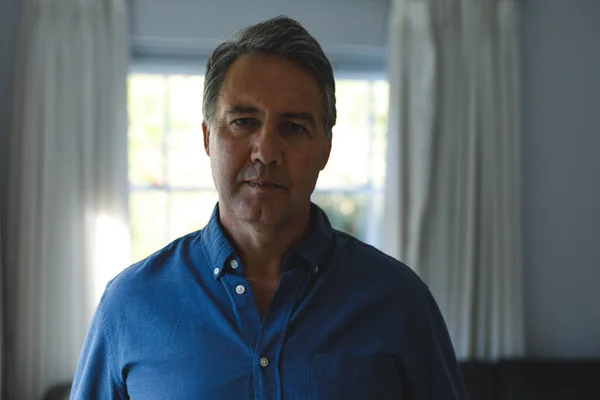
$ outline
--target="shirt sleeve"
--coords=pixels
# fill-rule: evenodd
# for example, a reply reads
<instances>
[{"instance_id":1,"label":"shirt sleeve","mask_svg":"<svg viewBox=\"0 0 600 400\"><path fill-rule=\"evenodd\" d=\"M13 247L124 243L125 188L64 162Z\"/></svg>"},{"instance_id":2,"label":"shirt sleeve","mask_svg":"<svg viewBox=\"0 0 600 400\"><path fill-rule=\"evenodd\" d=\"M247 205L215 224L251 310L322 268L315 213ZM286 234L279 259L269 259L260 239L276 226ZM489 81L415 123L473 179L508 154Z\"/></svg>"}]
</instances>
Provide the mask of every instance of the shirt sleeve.
<instances>
[{"instance_id":1,"label":"shirt sleeve","mask_svg":"<svg viewBox=\"0 0 600 400\"><path fill-rule=\"evenodd\" d=\"M128 399L124 386L115 375L114 372L117 368L113 360L110 338L105 322L104 314L106 305L104 296L95 313L84 344L76 371L70 397L71 400L95 399Z\"/></svg>"},{"instance_id":2,"label":"shirt sleeve","mask_svg":"<svg viewBox=\"0 0 600 400\"><path fill-rule=\"evenodd\" d=\"M409 362L411 366L411 386L409 400L468 400L465 385L459 369L454 350L447 328L438 306L429 290L425 285L425 302L420 307L416 307L417 314L415 323L411 331L411 342L409 346Z\"/></svg>"}]
</instances>

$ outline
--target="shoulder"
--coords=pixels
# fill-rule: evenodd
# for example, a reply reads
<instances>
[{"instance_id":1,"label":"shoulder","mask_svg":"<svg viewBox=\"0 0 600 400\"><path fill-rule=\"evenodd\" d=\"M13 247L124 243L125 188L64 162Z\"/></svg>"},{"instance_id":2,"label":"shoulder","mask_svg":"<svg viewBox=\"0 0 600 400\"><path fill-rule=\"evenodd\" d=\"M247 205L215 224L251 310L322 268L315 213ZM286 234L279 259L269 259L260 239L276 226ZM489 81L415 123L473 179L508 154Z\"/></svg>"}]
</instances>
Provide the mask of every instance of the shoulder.
<instances>
[{"instance_id":1,"label":"shoulder","mask_svg":"<svg viewBox=\"0 0 600 400\"><path fill-rule=\"evenodd\" d=\"M343 232L335 230L336 256L344 265L345 270L351 269L356 275L367 281L374 281L384 286L392 285L395 289L405 293L411 293L413 298L425 300L428 292L428 288L414 270L402 262L386 254L377 248L362 241L357 238Z\"/></svg>"},{"instance_id":2,"label":"shoulder","mask_svg":"<svg viewBox=\"0 0 600 400\"><path fill-rule=\"evenodd\" d=\"M107 284L103 298L106 307L110 308L116 303L123 305L129 299L142 296L149 297L157 290L165 290L171 285L176 283L177 279L184 274L186 269L193 266L190 261L202 262L204 258L200 240L203 231L197 231L177 239L158 251L123 270Z\"/></svg>"}]
</instances>

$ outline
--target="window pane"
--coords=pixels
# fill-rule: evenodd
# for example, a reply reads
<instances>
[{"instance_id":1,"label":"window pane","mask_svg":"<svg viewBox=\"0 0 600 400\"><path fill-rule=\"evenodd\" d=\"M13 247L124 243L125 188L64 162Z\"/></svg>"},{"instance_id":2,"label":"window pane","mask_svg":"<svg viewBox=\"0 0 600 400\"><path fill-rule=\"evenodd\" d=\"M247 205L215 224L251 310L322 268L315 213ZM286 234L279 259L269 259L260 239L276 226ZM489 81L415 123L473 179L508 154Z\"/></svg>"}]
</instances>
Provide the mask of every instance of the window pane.
<instances>
[{"instance_id":1,"label":"window pane","mask_svg":"<svg viewBox=\"0 0 600 400\"><path fill-rule=\"evenodd\" d=\"M350 186L362 186L368 184L371 172L370 167L371 159L369 151L370 147L370 123L369 118L371 108L369 104L370 86L369 81L359 80L338 80L336 84L336 93L338 118L333 133L333 143L331 155L327 166L321 174L317 186L319 188L344 188Z\"/></svg>"},{"instance_id":2,"label":"window pane","mask_svg":"<svg viewBox=\"0 0 600 400\"><path fill-rule=\"evenodd\" d=\"M164 184L164 174L163 139L165 102L165 78L160 75L132 75L128 81L129 89L128 105L130 122L128 136L129 168L129 180L134 185L148 185L155 186Z\"/></svg>"},{"instance_id":3,"label":"window pane","mask_svg":"<svg viewBox=\"0 0 600 400\"><path fill-rule=\"evenodd\" d=\"M372 166L373 170L372 182L375 187L380 188L384 188L385 172L386 164L385 160L386 154L386 139L388 124L389 96L389 84L385 81L376 81L372 83L372 93L371 98L373 121L372 128L373 132L372 143L373 148L372 152L373 158L373 162Z\"/></svg>"},{"instance_id":4,"label":"window pane","mask_svg":"<svg viewBox=\"0 0 600 400\"><path fill-rule=\"evenodd\" d=\"M202 102L204 77L200 75L133 74L129 78L129 176L132 189L130 197L133 256L138 260L148 256L176 238L204 227L212 212L217 199L210 168L210 161L204 150L202 132ZM327 167L321 174L313 200L324 208L335 227L354 235L370 243L377 243L376 237L381 216L382 191L385 172L385 139L387 128L388 96L388 84L384 81L352 80L337 80L336 86L338 121L334 131L332 153ZM168 185L172 190L143 191L135 188L141 186L161 186Z\"/></svg>"},{"instance_id":5,"label":"window pane","mask_svg":"<svg viewBox=\"0 0 600 400\"><path fill-rule=\"evenodd\" d=\"M315 192L312 197L312 201L319 205L326 213L333 227L352 235L362 240L367 240L367 228L368 194L362 193L325 192Z\"/></svg>"},{"instance_id":6,"label":"window pane","mask_svg":"<svg viewBox=\"0 0 600 400\"><path fill-rule=\"evenodd\" d=\"M203 120L202 109L202 103L204 83L204 77L200 75L172 75L168 77L169 93L169 104L170 128L175 131L190 131L202 133L201 126Z\"/></svg>"},{"instance_id":7,"label":"window pane","mask_svg":"<svg viewBox=\"0 0 600 400\"><path fill-rule=\"evenodd\" d=\"M168 181L171 186L177 187L214 188L210 167L210 160L205 152L203 143L202 122L203 76L170 76L169 81L170 115L170 131L168 135L167 168Z\"/></svg>"},{"instance_id":8,"label":"window pane","mask_svg":"<svg viewBox=\"0 0 600 400\"><path fill-rule=\"evenodd\" d=\"M172 240L187 234L203 228L208 222L218 199L216 191L181 191L179 192L172 192L170 196L170 213L169 217L170 227L170 235Z\"/></svg>"},{"instance_id":9,"label":"window pane","mask_svg":"<svg viewBox=\"0 0 600 400\"><path fill-rule=\"evenodd\" d=\"M167 220L166 216L167 206L167 197L164 191L154 190L156 191L134 191L130 192L130 220L132 240L132 256L135 261L141 260L163 247L167 244Z\"/></svg>"},{"instance_id":10,"label":"window pane","mask_svg":"<svg viewBox=\"0 0 600 400\"><path fill-rule=\"evenodd\" d=\"M176 187L182 187L207 188L211 189L214 188L210 166L210 158L206 155L203 144L202 132L190 131L171 131L169 135L168 144L168 181L171 186Z\"/></svg>"}]
</instances>

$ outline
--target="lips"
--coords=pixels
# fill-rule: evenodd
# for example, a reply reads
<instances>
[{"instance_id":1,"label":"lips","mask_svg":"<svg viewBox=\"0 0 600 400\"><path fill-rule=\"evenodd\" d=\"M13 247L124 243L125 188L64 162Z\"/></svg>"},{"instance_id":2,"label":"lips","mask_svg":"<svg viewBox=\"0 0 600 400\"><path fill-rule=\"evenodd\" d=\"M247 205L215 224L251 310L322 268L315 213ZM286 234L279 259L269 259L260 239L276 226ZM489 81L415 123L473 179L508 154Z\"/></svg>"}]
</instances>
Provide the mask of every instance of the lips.
<instances>
[{"instance_id":1,"label":"lips","mask_svg":"<svg viewBox=\"0 0 600 400\"><path fill-rule=\"evenodd\" d=\"M264 180L259 180L254 180L246 181L245 183L251 187L257 189L283 189L283 186L280 185L272 181Z\"/></svg>"}]
</instances>

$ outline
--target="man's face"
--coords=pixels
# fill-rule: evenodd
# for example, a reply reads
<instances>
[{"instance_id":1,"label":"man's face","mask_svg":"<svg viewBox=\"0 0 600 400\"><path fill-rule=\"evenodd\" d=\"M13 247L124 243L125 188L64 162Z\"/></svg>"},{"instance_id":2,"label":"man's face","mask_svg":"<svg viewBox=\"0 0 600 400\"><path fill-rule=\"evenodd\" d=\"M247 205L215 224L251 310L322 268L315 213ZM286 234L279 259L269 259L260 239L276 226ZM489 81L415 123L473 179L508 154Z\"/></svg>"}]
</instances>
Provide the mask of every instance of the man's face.
<instances>
[{"instance_id":1,"label":"man's face","mask_svg":"<svg viewBox=\"0 0 600 400\"><path fill-rule=\"evenodd\" d=\"M205 150L211 159L212 176L218 192L221 211L227 212L237 219L256 224L279 224L289 221L307 210L319 173L327 163L331 148L331 138L326 136L324 125L324 109L317 80L307 71L290 61L278 57L253 54L240 57L229 68L221 89L214 115L209 125L203 124Z\"/></svg>"}]
</instances>

